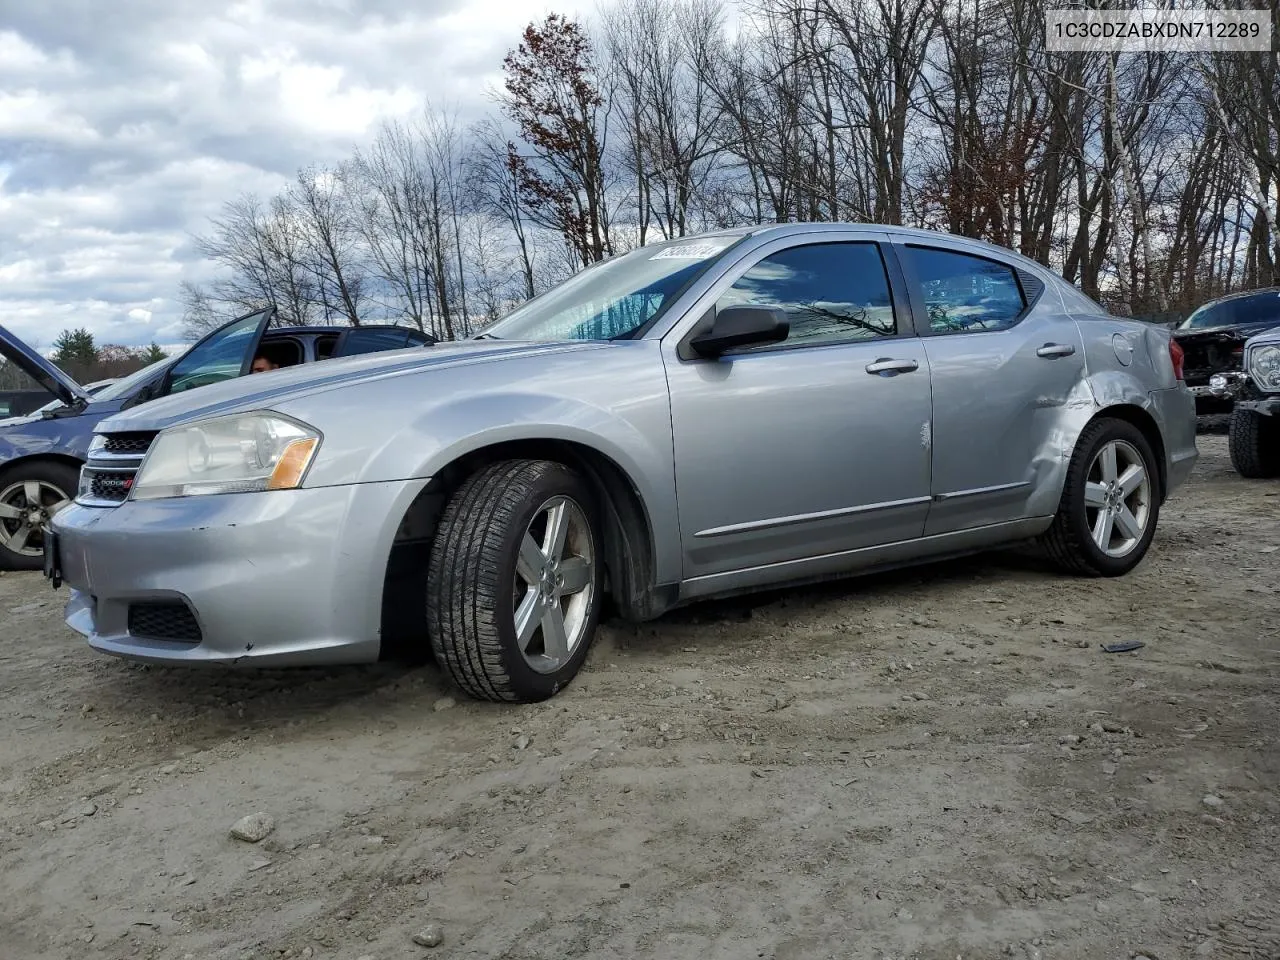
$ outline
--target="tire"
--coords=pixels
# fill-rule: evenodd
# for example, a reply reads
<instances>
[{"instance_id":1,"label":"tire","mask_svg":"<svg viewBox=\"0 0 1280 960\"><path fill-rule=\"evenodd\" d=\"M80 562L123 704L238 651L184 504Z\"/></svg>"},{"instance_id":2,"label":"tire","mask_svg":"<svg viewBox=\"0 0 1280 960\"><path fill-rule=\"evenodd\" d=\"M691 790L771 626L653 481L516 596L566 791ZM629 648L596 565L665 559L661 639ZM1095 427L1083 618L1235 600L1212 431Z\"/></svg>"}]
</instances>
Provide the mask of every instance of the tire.
<instances>
[{"instance_id":1,"label":"tire","mask_svg":"<svg viewBox=\"0 0 1280 960\"><path fill-rule=\"evenodd\" d=\"M37 570L43 567L42 538L29 518L31 505L27 493L34 488L39 492L39 523L44 523L53 512L50 508L63 505L73 499L77 491L79 479L78 470L68 465L50 460L33 460L22 462L0 471L0 570ZM18 510L23 516L4 516Z\"/></svg>"},{"instance_id":2,"label":"tire","mask_svg":"<svg viewBox=\"0 0 1280 960\"><path fill-rule=\"evenodd\" d=\"M1125 575L1140 563L1149 548L1158 523L1161 494L1157 462L1149 442L1138 428L1126 421L1103 417L1088 424L1079 438L1069 464L1058 511L1050 528L1038 540L1052 561L1065 572L1092 577ZM1117 478L1127 476L1127 467L1139 460L1146 479L1127 496L1121 490L1109 491L1103 478L1103 451L1110 445L1116 452L1118 462L1123 457L1127 462L1116 470ZM1114 496L1128 512L1128 529L1115 508L1109 537L1105 525L1095 526L1105 508L1086 502L1087 495L1108 505ZM1137 521L1142 521L1139 537L1125 536ZM1095 531L1107 539L1109 548L1105 551L1095 539Z\"/></svg>"},{"instance_id":3,"label":"tire","mask_svg":"<svg viewBox=\"0 0 1280 960\"><path fill-rule=\"evenodd\" d=\"M602 600L601 541L593 492L581 475L560 463L524 459L498 462L476 472L454 494L443 511L432 546L427 573L427 628L436 660L462 690L479 700L534 702L551 697L573 680L585 659L595 631ZM549 564L546 535L557 506L569 526L557 568ZM534 625L523 651L517 629L517 618L532 611L522 621ZM560 610L561 633L554 628L556 609Z\"/></svg>"},{"instance_id":4,"label":"tire","mask_svg":"<svg viewBox=\"0 0 1280 960\"><path fill-rule=\"evenodd\" d=\"M1243 477L1253 479L1271 478L1280 475L1280 423L1275 422L1273 417L1263 415L1253 410L1237 410L1232 413L1229 430L1229 451L1233 467Z\"/></svg>"}]
</instances>

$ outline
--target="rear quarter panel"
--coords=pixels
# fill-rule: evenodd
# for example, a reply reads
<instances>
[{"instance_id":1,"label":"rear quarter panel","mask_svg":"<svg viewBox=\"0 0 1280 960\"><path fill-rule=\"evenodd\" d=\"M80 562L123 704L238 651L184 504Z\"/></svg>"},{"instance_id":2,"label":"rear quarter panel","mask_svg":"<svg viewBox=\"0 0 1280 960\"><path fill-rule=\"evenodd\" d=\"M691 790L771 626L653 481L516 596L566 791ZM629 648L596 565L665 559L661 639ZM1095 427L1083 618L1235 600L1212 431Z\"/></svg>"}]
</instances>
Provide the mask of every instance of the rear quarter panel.
<instances>
[{"instance_id":1,"label":"rear quarter panel","mask_svg":"<svg viewBox=\"0 0 1280 960\"><path fill-rule=\"evenodd\" d=\"M1161 435L1165 464L1166 493L1181 486L1197 459L1195 404L1190 391L1176 379L1169 351L1170 331L1164 327L1103 315L1089 314L1077 317L1086 351L1087 379L1100 412L1112 407L1129 405L1141 408L1155 420Z\"/></svg>"}]
</instances>

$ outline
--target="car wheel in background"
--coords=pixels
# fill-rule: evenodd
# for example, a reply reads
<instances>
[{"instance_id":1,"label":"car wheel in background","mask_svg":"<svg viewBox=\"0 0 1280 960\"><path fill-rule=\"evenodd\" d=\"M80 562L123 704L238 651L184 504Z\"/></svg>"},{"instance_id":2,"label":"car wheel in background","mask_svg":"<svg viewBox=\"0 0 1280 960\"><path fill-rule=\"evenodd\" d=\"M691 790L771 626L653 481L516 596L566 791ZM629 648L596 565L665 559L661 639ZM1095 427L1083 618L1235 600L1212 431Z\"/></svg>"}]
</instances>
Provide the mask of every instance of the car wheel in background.
<instances>
[{"instance_id":1,"label":"car wheel in background","mask_svg":"<svg viewBox=\"0 0 1280 960\"><path fill-rule=\"evenodd\" d=\"M43 564L43 540L42 529L50 517L75 497L79 476L75 468L61 463L35 460L20 463L0 471L0 569L15 570L39 570Z\"/></svg>"},{"instance_id":2,"label":"car wheel in background","mask_svg":"<svg viewBox=\"0 0 1280 960\"><path fill-rule=\"evenodd\" d=\"M427 625L435 657L460 688L478 699L530 702L547 699L570 682L582 665L594 634L601 603L601 547L592 490L578 473L560 463L524 459L497 462L473 474L452 497L443 512L433 544L427 572Z\"/></svg>"},{"instance_id":3,"label":"car wheel in background","mask_svg":"<svg viewBox=\"0 0 1280 960\"><path fill-rule=\"evenodd\" d=\"M1229 431L1229 451L1233 468L1244 478L1259 479L1280 476L1280 424L1273 416L1266 416L1253 410L1236 409L1231 416Z\"/></svg>"},{"instance_id":4,"label":"car wheel in background","mask_svg":"<svg viewBox=\"0 0 1280 960\"><path fill-rule=\"evenodd\" d=\"M1144 558L1155 532L1159 515L1160 495L1156 460L1149 443L1138 427L1119 419L1103 418L1091 422L1081 434L1071 459L1057 514L1051 527L1039 540L1055 563L1068 572L1089 576L1121 576L1135 567Z\"/></svg>"}]
</instances>

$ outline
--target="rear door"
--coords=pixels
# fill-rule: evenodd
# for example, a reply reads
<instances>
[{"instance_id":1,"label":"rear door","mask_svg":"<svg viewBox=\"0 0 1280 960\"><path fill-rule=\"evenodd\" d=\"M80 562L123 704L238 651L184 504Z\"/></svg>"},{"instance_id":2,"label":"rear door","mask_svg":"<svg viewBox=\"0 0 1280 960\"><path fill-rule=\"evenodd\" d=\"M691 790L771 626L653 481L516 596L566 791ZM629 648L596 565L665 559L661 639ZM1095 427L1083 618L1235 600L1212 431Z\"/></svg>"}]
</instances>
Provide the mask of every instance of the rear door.
<instances>
[{"instance_id":1,"label":"rear door","mask_svg":"<svg viewBox=\"0 0 1280 960\"><path fill-rule=\"evenodd\" d=\"M1086 395L1083 341L1077 325L1035 275L1000 257L939 244L896 241L894 248L905 272L931 375L932 407L931 506L924 533L929 536L1053 512L1057 503L1043 504L1044 476L1060 468L1061 439L1056 435L1065 405Z\"/></svg>"}]
</instances>

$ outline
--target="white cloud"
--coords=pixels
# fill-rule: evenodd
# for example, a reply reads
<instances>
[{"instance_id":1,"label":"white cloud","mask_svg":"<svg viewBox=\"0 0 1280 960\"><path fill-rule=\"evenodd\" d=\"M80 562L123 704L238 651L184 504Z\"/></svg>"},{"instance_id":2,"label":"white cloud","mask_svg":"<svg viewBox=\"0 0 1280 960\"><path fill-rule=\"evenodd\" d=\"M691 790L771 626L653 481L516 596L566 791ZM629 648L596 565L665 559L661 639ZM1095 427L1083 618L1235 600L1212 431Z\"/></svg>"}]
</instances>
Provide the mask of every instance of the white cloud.
<instances>
[{"instance_id":1,"label":"white cloud","mask_svg":"<svg viewBox=\"0 0 1280 960\"><path fill-rule=\"evenodd\" d=\"M595 0L554 3L525 0L246 0L223 6L199 0L42 0L33 3L3 2L5 29L0 30L0 323L24 338L47 345L66 327L87 326L101 342L175 343L181 335L178 282L210 275L190 242L224 202L247 190L269 195L305 164L337 162L366 141L381 119L414 114L428 99L469 119L491 109L487 92L499 80L501 59L527 23L553 10L589 17Z\"/></svg>"}]
</instances>

